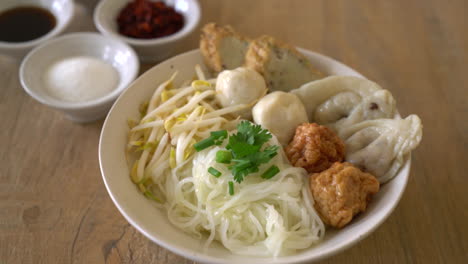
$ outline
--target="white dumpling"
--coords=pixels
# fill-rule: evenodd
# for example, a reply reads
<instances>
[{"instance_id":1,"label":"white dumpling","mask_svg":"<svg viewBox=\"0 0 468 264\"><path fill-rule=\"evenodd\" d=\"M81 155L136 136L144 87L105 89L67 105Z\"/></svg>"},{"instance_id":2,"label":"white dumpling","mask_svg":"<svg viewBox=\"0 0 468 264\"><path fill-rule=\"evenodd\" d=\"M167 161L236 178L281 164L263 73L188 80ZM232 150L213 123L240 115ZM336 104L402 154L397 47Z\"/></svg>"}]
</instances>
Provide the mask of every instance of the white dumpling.
<instances>
[{"instance_id":1,"label":"white dumpling","mask_svg":"<svg viewBox=\"0 0 468 264\"><path fill-rule=\"evenodd\" d=\"M252 116L251 111L252 107L255 102L266 94L267 88L264 80L262 76L254 70L242 67L240 67L233 70L226 70L220 73L217 78L216 87L217 94L216 96L218 100L223 107L227 107L240 104L251 105L239 112L240 116L246 119L251 119Z\"/></svg>"},{"instance_id":2,"label":"white dumpling","mask_svg":"<svg viewBox=\"0 0 468 264\"><path fill-rule=\"evenodd\" d=\"M279 142L284 146L288 144L294 135L297 126L308 121L308 120L305 108L301 101L296 95L289 93L278 91L276 91L265 96L255 105L252 111L254 122L261 125L262 127L267 129L278 138Z\"/></svg>"},{"instance_id":3,"label":"white dumpling","mask_svg":"<svg viewBox=\"0 0 468 264\"><path fill-rule=\"evenodd\" d=\"M390 118L394 117L396 109L395 101L392 96L387 90L383 90L379 85L366 79L350 76L331 76L324 79L311 82L291 91L299 97L304 104L310 121L329 126L335 130L347 126L366 120L382 118Z\"/></svg>"},{"instance_id":4,"label":"white dumpling","mask_svg":"<svg viewBox=\"0 0 468 264\"><path fill-rule=\"evenodd\" d=\"M393 118L396 113L396 103L391 93L387 90L379 90L374 92L370 95L366 97L351 110L346 118L342 118L337 121L333 122L333 120L326 122L322 122L325 124L329 124L335 131L339 131L344 128L362 121L369 120L373 120L383 118ZM317 114L317 122L319 123L324 119L324 116L319 114L323 107L319 106Z\"/></svg>"},{"instance_id":5,"label":"white dumpling","mask_svg":"<svg viewBox=\"0 0 468 264\"><path fill-rule=\"evenodd\" d=\"M386 182L394 177L402 166L408 153L417 147L421 140L422 136L422 125L421 121L417 115L411 115L404 119L381 119L364 121L351 126L340 129L339 136L345 141L346 151L346 161L350 162L375 176L381 184Z\"/></svg>"}]
</instances>

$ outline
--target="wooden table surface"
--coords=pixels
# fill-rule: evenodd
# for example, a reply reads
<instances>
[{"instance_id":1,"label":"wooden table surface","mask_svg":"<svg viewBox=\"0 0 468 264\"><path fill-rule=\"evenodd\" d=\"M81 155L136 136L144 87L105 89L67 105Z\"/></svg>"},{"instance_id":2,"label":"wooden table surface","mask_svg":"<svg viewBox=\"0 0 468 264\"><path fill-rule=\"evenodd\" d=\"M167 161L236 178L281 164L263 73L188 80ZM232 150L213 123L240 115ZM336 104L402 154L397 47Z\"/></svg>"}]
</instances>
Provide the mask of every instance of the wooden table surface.
<instances>
[{"instance_id":1,"label":"wooden table surface","mask_svg":"<svg viewBox=\"0 0 468 264\"><path fill-rule=\"evenodd\" d=\"M232 25L240 31L251 36L269 34L299 46L325 54L347 64L392 92L398 103L399 111L405 116L412 113L418 114L424 122L424 136L421 144L414 153L410 179L404 196L392 215L371 235L350 249L323 261L322 263L468 263L468 83L465 79L468 75L468 1L453 1L327 1L256 1L246 0L226 1L200 0L203 13L201 24L211 21ZM0 263L193 263L162 248L151 242L125 221L109 198L101 179L98 161L98 141L103 121L83 125L73 123L57 112L36 102L23 91L18 81L18 64L1 57L0 65ZM198 30L182 46L181 51L197 48L198 42ZM93 5L94 0L83 0L88 7Z\"/></svg>"}]
</instances>

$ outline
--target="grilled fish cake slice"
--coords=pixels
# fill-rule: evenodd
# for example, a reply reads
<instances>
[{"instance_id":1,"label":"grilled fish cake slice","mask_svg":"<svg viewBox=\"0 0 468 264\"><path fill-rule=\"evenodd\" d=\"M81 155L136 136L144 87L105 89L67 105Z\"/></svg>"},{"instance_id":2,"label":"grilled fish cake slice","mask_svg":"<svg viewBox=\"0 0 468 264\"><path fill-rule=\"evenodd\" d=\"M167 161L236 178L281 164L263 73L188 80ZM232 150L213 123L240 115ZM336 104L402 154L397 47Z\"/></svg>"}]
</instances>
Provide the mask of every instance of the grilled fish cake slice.
<instances>
[{"instance_id":1,"label":"grilled fish cake slice","mask_svg":"<svg viewBox=\"0 0 468 264\"><path fill-rule=\"evenodd\" d=\"M250 40L246 37L239 34L230 26L221 26L214 23L207 23L202 29L200 40L200 47L203 58L208 68L216 74L227 69L234 69L243 65Z\"/></svg>"},{"instance_id":2,"label":"grilled fish cake slice","mask_svg":"<svg viewBox=\"0 0 468 264\"><path fill-rule=\"evenodd\" d=\"M323 78L325 75L313 67L307 58L306 58L293 47L277 40L270 36L265 35L251 42L246 55L245 66L253 69L263 75L270 91L283 91L287 92L293 89L295 89L308 82Z\"/></svg>"}]
</instances>

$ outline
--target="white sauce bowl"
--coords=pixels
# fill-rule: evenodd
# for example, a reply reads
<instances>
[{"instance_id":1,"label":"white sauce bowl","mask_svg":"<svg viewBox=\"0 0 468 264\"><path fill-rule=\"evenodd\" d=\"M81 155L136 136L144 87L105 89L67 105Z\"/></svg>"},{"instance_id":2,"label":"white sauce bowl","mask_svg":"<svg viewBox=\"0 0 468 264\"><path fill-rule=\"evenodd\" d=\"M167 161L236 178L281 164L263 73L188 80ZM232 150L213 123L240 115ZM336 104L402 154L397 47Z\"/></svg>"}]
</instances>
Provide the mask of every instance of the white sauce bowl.
<instances>
[{"instance_id":1,"label":"white sauce bowl","mask_svg":"<svg viewBox=\"0 0 468 264\"><path fill-rule=\"evenodd\" d=\"M28 94L38 101L55 109L63 111L70 120L77 122L88 122L103 118L107 113L116 99L137 76L139 69L139 61L133 49L126 44L118 40L100 35L96 33L75 33L63 36L45 43L31 51L25 58L20 67L20 81L23 87ZM119 74L119 79L118 86L109 93L99 98L83 102L68 102L57 99L48 93L44 83L44 79L49 68L52 64L58 61L75 56L87 56L99 59L113 66Z\"/></svg>"}]
</instances>

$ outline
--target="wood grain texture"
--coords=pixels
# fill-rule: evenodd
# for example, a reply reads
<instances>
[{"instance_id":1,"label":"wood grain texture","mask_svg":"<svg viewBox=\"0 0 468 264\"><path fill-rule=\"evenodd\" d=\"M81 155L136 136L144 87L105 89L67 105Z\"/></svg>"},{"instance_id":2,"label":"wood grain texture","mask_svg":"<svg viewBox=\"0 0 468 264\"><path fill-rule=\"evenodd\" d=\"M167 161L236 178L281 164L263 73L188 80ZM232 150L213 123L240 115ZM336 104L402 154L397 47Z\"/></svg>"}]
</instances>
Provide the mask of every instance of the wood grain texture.
<instances>
[{"instance_id":1,"label":"wood grain texture","mask_svg":"<svg viewBox=\"0 0 468 264\"><path fill-rule=\"evenodd\" d=\"M200 3L203 11L202 24L211 21L232 25L240 31L251 36L269 34L302 47L328 55L347 64L392 92L402 115L418 114L424 122L423 142L414 153L411 174L406 191L394 213L371 235L353 247L321 263L468 263L468 114L468 83L465 79L468 72L468 2L462 0L434 1L378 1L366 0L352 1L246 0L226 1L204 0ZM0 56L0 263L193 263L152 243L127 223L115 207L107 194L100 175L97 152L102 121L84 125L75 124L65 119L63 115L34 101L22 90L18 80L18 63ZM198 33L187 38L180 51L196 48L198 44ZM95 0L82 0L88 7L93 6Z\"/></svg>"}]
</instances>

